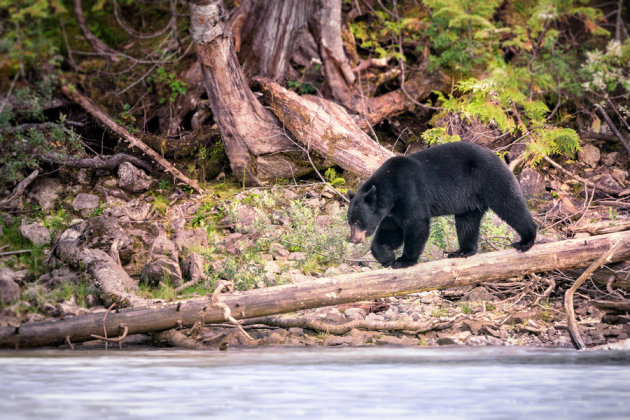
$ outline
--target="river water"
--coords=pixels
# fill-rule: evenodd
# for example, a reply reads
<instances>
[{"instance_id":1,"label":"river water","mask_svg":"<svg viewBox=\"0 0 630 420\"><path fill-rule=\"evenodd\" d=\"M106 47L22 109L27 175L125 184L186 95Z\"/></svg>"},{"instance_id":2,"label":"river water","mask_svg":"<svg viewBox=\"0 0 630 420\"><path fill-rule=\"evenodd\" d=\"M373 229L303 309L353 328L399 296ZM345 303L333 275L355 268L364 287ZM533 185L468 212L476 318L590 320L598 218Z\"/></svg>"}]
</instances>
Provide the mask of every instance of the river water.
<instances>
[{"instance_id":1,"label":"river water","mask_svg":"<svg viewBox=\"0 0 630 420\"><path fill-rule=\"evenodd\" d=\"M151 419L208 418L233 419L393 419L630 419L630 351L587 352L509 347L485 348L462 348L267 348L220 351L154 350L65 351L61 350L9 351L0 352L0 419L110 419L143 418Z\"/></svg>"}]
</instances>

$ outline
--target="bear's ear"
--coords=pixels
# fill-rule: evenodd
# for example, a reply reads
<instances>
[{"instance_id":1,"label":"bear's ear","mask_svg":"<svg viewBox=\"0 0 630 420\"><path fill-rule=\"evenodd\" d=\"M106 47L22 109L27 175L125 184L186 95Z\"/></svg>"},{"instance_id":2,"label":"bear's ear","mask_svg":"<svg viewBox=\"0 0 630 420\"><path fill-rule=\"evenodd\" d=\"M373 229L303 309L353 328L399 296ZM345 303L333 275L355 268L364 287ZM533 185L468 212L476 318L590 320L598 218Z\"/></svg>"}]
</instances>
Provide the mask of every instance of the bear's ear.
<instances>
[{"instance_id":1,"label":"bear's ear","mask_svg":"<svg viewBox=\"0 0 630 420\"><path fill-rule=\"evenodd\" d=\"M376 185L372 185L372 186L366 195L366 201L371 202L375 202L377 193Z\"/></svg>"},{"instance_id":2,"label":"bear's ear","mask_svg":"<svg viewBox=\"0 0 630 420\"><path fill-rule=\"evenodd\" d=\"M350 190L348 190L347 193L348 196L351 201L355 196L355 193Z\"/></svg>"}]
</instances>

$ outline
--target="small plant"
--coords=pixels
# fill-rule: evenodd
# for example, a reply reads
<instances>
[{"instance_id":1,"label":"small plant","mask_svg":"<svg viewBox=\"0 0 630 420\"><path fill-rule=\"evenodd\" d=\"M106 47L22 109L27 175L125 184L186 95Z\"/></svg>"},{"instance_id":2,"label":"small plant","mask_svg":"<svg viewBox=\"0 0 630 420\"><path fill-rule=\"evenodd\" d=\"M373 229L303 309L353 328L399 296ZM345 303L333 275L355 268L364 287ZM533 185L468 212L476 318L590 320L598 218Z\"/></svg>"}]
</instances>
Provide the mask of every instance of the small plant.
<instances>
[{"instance_id":1,"label":"small plant","mask_svg":"<svg viewBox=\"0 0 630 420\"><path fill-rule=\"evenodd\" d=\"M316 93L316 89L309 83L301 81L292 81L288 80L287 83L287 87L292 90L300 94L312 94Z\"/></svg>"},{"instance_id":2,"label":"small plant","mask_svg":"<svg viewBox=\"0 0 630 420\"><path fill-rule=\"evenodd\" d=\"M43 225L52 233L56 232L60 232L66 229L69 221L70 221L70 215L66 212L65 208L60 208L58 211L52 210L50 215L43 220Z\"/></svg>"},{"instance_id":3,"label":"small plant","mask_svg":"<svg viewBox=\"0 0 630 420\"><path fill-rule=\"evenodd\" d=\"M161 104L166 102L167 100L171 103L175 102L175 101L179 95L185 95L187 90L187 86L186 82L177 79L177 75L173 72L167 72L163 66L159 66L156 70L154 75L147 78L147 83L155 83L158 87L164 85L168 86L168 97L163 97L159 100Z\"/></svg>"},{"instance_id":4,"label":"small plant","mask_svg":"<svg viewBox=\"0 0 630 420\"><path fill-rule=\"evenodd\" d=\"M326 170L324 174L324 178L331 186L336 187L340 186L341 185L345 185L346 182L344 178L338 175L335 169L331 167Z\"/></svg>"},{"instance_id":5,"label":"small plant","mask_svg":"<svg viewBox=\"0 0 630 420\"><path fill-rule=\"evenodd\" d=\"M472 313L472 308L470 304L468 303L462 303L461 306L461 312L468 315Z\"/></svg>"},{"instance_id":6,"label":"small plant","mask_svg":"<svg viewBox=\"0 0 630 420\"><path fill-rule=\"evenodd\" d=\"M92 211L89 215L88 217L94 217L102 215L106 207L106 204L101 200L100 199L98 204Z\"/></svg>"},{"instance_id":7,"label":"small plant","mask_svg":"<svg viewBox=\"0 0 630 420\"><path fill-rule=\"evenodd\" d=\"M440 307L441 308L437 308L432 311L431 316L435 318L440 318L444 317L448 315L446 308Z\"/></svg>"},{"instance_id":8,"label":"small plant","mask_svg":"<svg viewBox=\"0 0 630 420\"><path fill-rule=\"evenodd\" d=\"M160 194L154 196L154 202L153 200L152 208L163 216L167 213L170 207L170 203L168 199L162 195Z\"/></svg>"}]
</instances>

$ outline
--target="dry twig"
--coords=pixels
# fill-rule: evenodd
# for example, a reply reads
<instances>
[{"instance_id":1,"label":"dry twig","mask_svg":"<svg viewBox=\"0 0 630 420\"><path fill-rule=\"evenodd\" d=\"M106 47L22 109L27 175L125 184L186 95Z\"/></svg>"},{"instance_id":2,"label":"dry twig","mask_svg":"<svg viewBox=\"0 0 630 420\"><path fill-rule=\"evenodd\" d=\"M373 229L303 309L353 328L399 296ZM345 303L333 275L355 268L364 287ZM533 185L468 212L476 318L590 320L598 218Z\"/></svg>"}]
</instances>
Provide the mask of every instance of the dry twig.
<instances>
[{"instance_id":1,"label":"dry twig","mask_svg":"<svg viewBox=\"0 0 630 420\"><path fill-rule=\"evenodd\" d=\"M224 319L233 325L234 325L250 340L254 339L241 327L241 322L237 320L232 316L230 308L224 303L219 301L220 297L220 294L225 287L230 291L234 290L233 289L233 283L225 281L219 281L217 287L213 293L211 297L211 306L218 308L222 310Z\"/></svg>"},{"instance_id":2,"label":"dry twig","mask_svg":"<svg viewBox=\"0 0 630 420\"><path fill-rule=\"evenodd\" d=\"M76 88L64 84L61 88L62 92L70 99L78 104L109 129L121 137L133 147L136 147L151 158L167 172L176 178L185 183L196 191L201 193L202 191L197 182L187 177L171 164L156 152L140 140L132 135L124 128L115 122L89 98L78 92Z\"/></svg>"},{"instance_id":3,"label":"dry twig","mask_svg":"<svg viewBox=\"0 0 630 420\"><path fill-rule=\"evenodd\" d=\"M610 259L623 244L623 241L618 241L604 254L584 271L570 288L566 291L564 304L567 317L567 322L571 340L577 350L581 350L586 347L579 333L573 305L573 296L576 291L589 277L594 271Z\"/></svg>"}]
</instances>

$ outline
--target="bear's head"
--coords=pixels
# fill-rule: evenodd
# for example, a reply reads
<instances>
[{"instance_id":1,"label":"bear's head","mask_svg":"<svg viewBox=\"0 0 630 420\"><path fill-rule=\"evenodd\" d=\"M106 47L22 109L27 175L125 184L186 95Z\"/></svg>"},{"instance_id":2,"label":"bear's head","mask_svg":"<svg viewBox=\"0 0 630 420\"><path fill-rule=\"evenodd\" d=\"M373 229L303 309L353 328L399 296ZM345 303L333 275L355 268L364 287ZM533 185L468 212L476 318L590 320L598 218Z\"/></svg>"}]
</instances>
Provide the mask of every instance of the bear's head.
<instances>
[{"instance_id":1,"label":"bear's head","mask_svg":"<svg viewBox=\"0 0 630 420\"><path fill-rule=\"evenodd\" d=\"M364 241L366 237L372 235L378 226L382 219L386 216L387 212L383 207L378 204L377 197L377 190L376 185L367 186L363 185L356 194L348 190L348 195L350 199L347 218L351 231L349 241L357 244Z\"/></svg>"}]
</instances>

